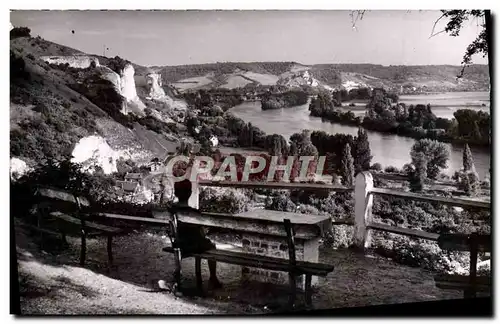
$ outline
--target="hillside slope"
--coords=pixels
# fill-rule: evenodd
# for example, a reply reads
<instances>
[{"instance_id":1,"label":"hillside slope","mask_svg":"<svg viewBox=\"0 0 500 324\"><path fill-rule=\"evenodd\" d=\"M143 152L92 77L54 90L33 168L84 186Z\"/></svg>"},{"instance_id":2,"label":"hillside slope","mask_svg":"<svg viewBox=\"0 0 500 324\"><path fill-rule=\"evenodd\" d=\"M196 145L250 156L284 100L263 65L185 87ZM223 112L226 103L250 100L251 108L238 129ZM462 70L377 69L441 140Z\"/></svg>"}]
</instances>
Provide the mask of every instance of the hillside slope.
<instances>
[{"instance_id":1,"label":"hillside slope","mask_svg":"<svg viewBox=\"0 0 500 324\"><path fill-rule=\"evenodd\" d=\"M105 154L97 147L89 150L92 158L101 159L131 159L138 163L148 162L154 157L161 158L176 148L179 135L170 125L175 126L176 111L185 109L185 103L174 100L155 84L147 81L153 78L149 75L142 75L143 83L136 86L133 66L121 65L121 70L110 64L116 71L102 64L108 64L114 60L85 54L79 51L38 38L20 37L10 41L11 57L10 111L11 145L11 156L19 157L31 165L35 165L47 159L59 159L69 155L81 139L91 136L102 137L110 146L112 151ZM149 126L145 113L146 108L156 116L155 127Z\"/></svg>"}]
</instances>

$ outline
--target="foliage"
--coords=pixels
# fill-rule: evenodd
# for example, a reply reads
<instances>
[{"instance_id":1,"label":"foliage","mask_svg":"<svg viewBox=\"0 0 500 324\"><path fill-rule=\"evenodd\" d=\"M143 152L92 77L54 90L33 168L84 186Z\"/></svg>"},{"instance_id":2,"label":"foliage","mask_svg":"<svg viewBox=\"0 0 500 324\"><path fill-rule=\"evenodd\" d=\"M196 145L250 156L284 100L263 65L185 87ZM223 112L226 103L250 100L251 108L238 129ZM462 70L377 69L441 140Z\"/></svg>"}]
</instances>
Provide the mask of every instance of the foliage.
<instances>
[{"instance_id":1,"label":"foliage","mask_svg":"<svg viewBox=\"0 0 500 324\"><path fill-rule=\"evenodd\" d=\"M11 30L10 31L10 40L15 39L21 37L31 37L30 32L31 34L31 32L30 28L26 27L15 27Z\"/></svg>"},{"instance_id":2,"label":"foliage","mask_svg":"<svg viewBox=\"0 0 500 324\"><path fill-rule=\"evenodd\" d=\"M296 205L290 198L290 192L286 191L266 200L265 204L265 208L267 209L280 211L291 212L295 212L296 210Z\"/></svg>"},{"instance_id":3,"label":"foliage","mask_svg":"<svg viewBox=\"0 0 500 324\"><path fill-rule=\"evenodd\" d=\"M458 187L459 189L464 191L468 196L473 196L477 195L480 188L480 183L478 175L476 171L474 170L460 170L458 176Z\"/></svg>"},{"instance_id":4,"label":"foliage","mask_svg":"<svg viewBox=\"0 0 500 324\"><path fill-rule=\"evenodd\" d=\"M459 139L461 139L471 143L480 144L489 144L491 141L491 124L490 115L483 111L476 111L468 109L459 109L453 114L458 124L455 136Z\"/></svg>"},{"instance_id":5,"label":"foliage","mask_svg":"<svg viewBox=\"0 0 500 324\"><path fill-rule=\"evenodd\" d=\"M482 54L484 58L488 55L489 51L488 43L490 42L488 32L491 33L487 28L491 29L491 23L487 27L487 20L491 20L489 10L442 10L442 15L438 20L444 18L448 19L444 32L448 33L451 36L455 37L459 35L464 23L465 23L470 19L475 19L484 18L483 23L480 25L482 29L473 42L469 44L463 57L462 63L463 67L459 77L462 77L466 66L470 65L472 61L472 57L476 54Z\"/></svg>"},{"instance_id":6,"label":"foliage","mask_svg":"<svg viewBox=\"0 0 500 324\"><path fill-rule=\"evenodd\" d=\"M350 145L346 144L344 148L342 159L342 170L341 174L343 178L344 182L344 185L348 186L352 186L354 182L354 170L353 159L351 153Z\"/></svg>"},{"instance_id":7,"label":"foliage","mask_svg":"<svg viewBox=\"0 0 500 324\"><path fill-rule=\"evenodd\" d=\"M234 214L247 211L250 200L250 196L244 189L224 188L202 187L200 190L200 195L199 199L200 209L205 212L214 212Z\"/></svg>"},{"instance_id":8,"label":"foliage","mask_svg":"<svg viewBox=\"0 0 500 324\"><path fill-rule=\"evenodd\" d=\"M115 72L120 75L123 73L123 69L124 69L126 65L131 64L131 62L118 56L113 57L115 58L109 58L106 63L107 68L108 67Z\"/></svg>"},{"instance_id":9,"label":"foliage","mask_svg":"<svg viewBox=\"0 0 500 324\"><path fill-rule=\"evenodd\" d=\"M346 112L335 108L335 102L329 94L321 94L311 101L309 108L311 116L319 117L337 123L358 126L362 125L365 129L401 135L418 139L427 138L447 142L462 143L467 142L479 145L487 145L491 142L490 115L486 112L467 109L461 109L454 112L455 120L450 120L436 117L432 110L430 105L411 105L407 108L404 104L393 105L393 101L397 98L383 89L374 89L370 101L367 105L367 117L356 117L354 113L350 111Z\"/></svg>"},{"instance_id":10,"label":"foliage","mask_svg":"<svg viewBox=\"0 0 500 324\"><path fill-rule=\"evenodd\" d=\"M10 73L11 83L13 80L20 79L25 79L29 77L29 72L25 71L26 65L24 60L22 57L18 56L12 51L10 51Z\"/></svg>"},{"instance_id":11,"label":"foliage","mask_svg":"<svg viewBox=\"0 0 500 324\"><path fill-rule=\"evenodd\" d=\"M426 155L422 152L416 152L412 157L412 161L413 167L408 171L408 175L410 179L410 189L415 192L422 191L426 179L428 175L428 171L427 169L428 165L428 161Z\"/></svg>"},{"instance_id":12,"label":"foliage","mask_svg":"<svg viewBox=\"0 0 500 324\"><path fill-rule=\"evenodd\" d=\"M423 153L427 161L427 177L431 179L436 179L440 172L440 169L443 169L447 167L447 164L450 154L448 147L444 144L437 141L427 139L423 139L416 142L412 147L410 154L412 158L412 162L415 166L416 157L417 153Z\"/></svg>"},{"instance_id":13,"label":"foliage","mask_svg":"<svg viewBox=\"0 0 500 324\"><path fill-rule=\"evenodd\" d=\"M284 108L285 107L290 107L302 105L307 103L308 99L308 95L305 91L299 90L290 90L285 92L279 93L274 93L268 92L263 94L261 98L261 104L263 110Z\"/></svg>"},{"instance_id":14,"label":"foliage","mask_svg":"<svg viewBox=\"0 0 500 324\"><path fill-rule=\"evenodd\" d=\"M340 134L330 135L323 131L315 131L311 133L311 141L313 145L317 148L319 156L326 156L325 166L325 170L329 174L335 173L340 175L341 171L341 168L343 152L345 145L348 144L354 148L356 139L352 135ZM355 162L358 156L353 156Z\"/></svg>"},{"instance_id":15,"label":"foliage","mask_svg":"<svg viewBox=\"0 0 500 324\"><path fill-rule=\"evenodd\" d=\"M464 171L474 170L475 169L471 151L468 145L469 144L465 144L463 154L463 167Z\"/></svg>"},{"instance_id":16,"label":"foliage","mask_svg":"<svg viewBox=\"0 0 500 324\"><path fill-rule=\"evenodd\" d=\"M273 135L267 135L265 138L264 143L264 147L268 152L271 156L277 156L288 155L289 149L286 139L281 135L275 134L271 134Z\"/></svg>"},{"instance_id":17,"label":"foliage","mask_svg":"<svg viewBox=\"0 0 500 324\"><path fill-rule=\"evenodd\" d=\"M370 170L378 171L378 172L382 171L382 167L380 163L375 163L370 166Z\"/></svg>"},{"instance_id":18,"label":"foliage","mask_svg":"<svg viewBox=\"0 0 500 324\"><path fill-rule=\"evenodd\" d=\"M355 144L355 157L356 155L355 164L355 172L356 174L360 172L370 170L370 163L373 157L371 154L367 133L362 127L358 128L358 132Z\"/></svg>"}]
</instances>

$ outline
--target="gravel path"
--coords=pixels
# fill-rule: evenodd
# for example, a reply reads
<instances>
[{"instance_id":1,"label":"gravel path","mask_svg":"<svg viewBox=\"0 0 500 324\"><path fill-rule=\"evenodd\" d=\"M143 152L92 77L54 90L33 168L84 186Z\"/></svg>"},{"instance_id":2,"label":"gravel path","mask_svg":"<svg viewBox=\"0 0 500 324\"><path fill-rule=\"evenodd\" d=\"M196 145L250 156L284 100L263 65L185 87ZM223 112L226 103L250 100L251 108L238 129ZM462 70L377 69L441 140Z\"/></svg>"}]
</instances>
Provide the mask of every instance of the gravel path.
<instances>
[{"instance_id":1,"label":"gravel path","mask_svg":"<svg viewBox=\"0 0 500 324\"><path fill-rule=\"evenodd\" d=\"M107 273L107 256L105 239L92 239L88 241L88 261L85 269L78 266L79 240L75 238L68 238L70 248L58 253L41 252L23 230L16 228L16 243L18 254L21 294L21 305L23 314L238 314L263 313L281 310L279 305L287 305L287 287L255 282L244 282L240 281L241 267L218 263L218 274L225 287L214 291L207 288L208 270L206 261L202 261L202 272L206 297L184 296L177 298L172 294L159 291L157 285L159 279L171 282L174 263L172 255L161 252L161 248L169 244L168 239L157 234L147 233L134 233L114 239L114 255L116 268ZM321 249L320 261L335 264L335 270L325 278L321 277L313 295L313 306L317 309L435 300L461 297L460 292L444 291L435 287L432 273L418 268L410 268L380 257L365 256L346 249L339 250ZM195 287L194 263L191 258L182 261L183 286L189 289ZM303 302L303 295L298 295L298 304Z\"/></svg>"}]
</instances>

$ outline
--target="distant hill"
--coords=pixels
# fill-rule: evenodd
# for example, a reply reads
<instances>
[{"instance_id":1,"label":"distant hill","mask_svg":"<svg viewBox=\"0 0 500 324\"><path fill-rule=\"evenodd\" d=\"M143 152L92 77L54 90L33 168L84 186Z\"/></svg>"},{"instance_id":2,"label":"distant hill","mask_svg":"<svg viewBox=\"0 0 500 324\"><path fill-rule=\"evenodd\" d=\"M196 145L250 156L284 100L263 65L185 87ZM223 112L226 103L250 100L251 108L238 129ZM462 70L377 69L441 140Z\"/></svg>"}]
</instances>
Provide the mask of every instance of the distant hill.
<instances>
[{"instance_id":1,"label":"distant hill","mask_svg":"<svg viewBox=\"0 0 500 324\"><path fill-rule=\"evenodd\" d=\"M254 62L248 63L235 62L156 67L150 68L161 74L164 79L181 90L201 88L210 88L225 87L226 83L240 83L243 87L245 83L241 78L247 79L249 83L270 85L275 79L275 84L279 84L281 79L289 77L289 73L294 73L302 71L309 71L310 75L321 84L334 88L343 86L347 88L359 86L382 87L395 90L399 90L402 86L408 88L417 88L424 92L455 91L487 91L489 87L489 74L487 65L473 65L467 68L463 78L456 79L462 67L447 65L419 66L386 66L371 64L318 64L309 66L294 62Z\"/></svg>"}]
</instances>

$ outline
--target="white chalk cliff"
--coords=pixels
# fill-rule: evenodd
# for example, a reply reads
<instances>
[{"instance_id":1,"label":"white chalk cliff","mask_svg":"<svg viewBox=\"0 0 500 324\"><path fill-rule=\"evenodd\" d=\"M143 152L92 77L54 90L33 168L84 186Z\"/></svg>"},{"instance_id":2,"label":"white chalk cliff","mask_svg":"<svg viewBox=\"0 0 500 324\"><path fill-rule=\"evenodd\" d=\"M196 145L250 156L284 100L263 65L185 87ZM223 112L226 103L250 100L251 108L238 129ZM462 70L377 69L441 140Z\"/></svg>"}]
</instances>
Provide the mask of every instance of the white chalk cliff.
<instances>
[{"instance_id":1,"label":"white chalk cliff","mask_svg":"<svg viewBox=\"0 0 500 324\"><path fill-rule=\"evenodd\" d=\"M71 162L79 164L82 166L83 171L91 173L96 172L96 167L100 167L105 174L111 174L117 171L117 161L121 158L126 159L134 159L138 153L133 153L133 150L113 150L104 138L100 136L93 135L87 137L81 138L79 142L76 144L72 154Z\"/></svg>"},{"instance_id":2,"label":"white chalk cliff","mask_svg":"<svg viewBox=\"0 0 500 324\"><path fill-rule=\"evenodd\" d=\"M31 171L31 169L26 163L26 162L18 158L14 157L10 159L10 172L11 180L16 180Z\"/></svg>"},{"instance_id":3,"label":"white chalk cliff","mask_svg":"<svg viewBox=\"0 0 500 324\"><path fill-rule=\"evenodd\" d=\"M103 66L99 67L102 78L112 83L116 92L122 96L126 100L120 111L124 114L131 112L139 116L145 116L144 109L146 108L144 104L140 99L137 94L134 75L135 73L133 66L129 64L124 67L123 71L119 74L107 67Z\"/></svg>"},{"instance_id":4,"label":"white chalk cliff","mask_svg":"<svg viewBox=\"0 0 500 324\"><path fill-rule=\"evenodd\" d=\"M188 107L184 101L175 100L167 95L162 87L163 85L162 79L160 74L154 73L150 73L145 76L145 83L148 90L148 94L146 99L160 101L165 103L171 108L175 110L184 110Z\"/></svg>"},{"instance_id":5,"label":"white chalk cliff","mask_svg":"<svg viewBox=\"0 0 500 324\"><path fill-rule=\"evenodd\" d=\"M140 99L137 94L134 76L135 72L134 68L131 64L127 64L121 73L120 78L121 79L120 86L120 93L126 100L127 104L125 114L131 112L138 115L143 116L144 114L145 105Z\"/></svg>"}]
</instances>

